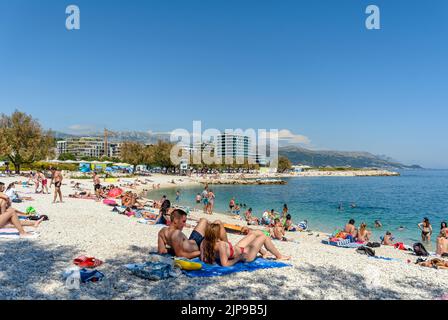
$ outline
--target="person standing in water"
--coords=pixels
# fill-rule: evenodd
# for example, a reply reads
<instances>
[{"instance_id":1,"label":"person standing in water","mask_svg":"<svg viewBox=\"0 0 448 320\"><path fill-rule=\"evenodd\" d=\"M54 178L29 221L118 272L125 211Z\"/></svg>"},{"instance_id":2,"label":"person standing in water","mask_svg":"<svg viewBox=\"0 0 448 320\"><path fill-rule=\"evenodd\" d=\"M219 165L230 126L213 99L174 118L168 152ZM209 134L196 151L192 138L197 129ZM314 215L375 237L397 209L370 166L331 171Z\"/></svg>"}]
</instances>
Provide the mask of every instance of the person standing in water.
<instances>
[{"instance_id":1,"label":"person standing in water","mask_svg":"<svg viewBox=\"0 0 448 320\"><path fill-rule=\"evenodd\" d=\"M180 200L180 190L177 190L176 192L176 196L175 200L178 204Z\"/></svg>"},{"instance_id":2,"label":"person standing in water","mask_svg":"<svg viewBox=\"0 0 448 320\"><path fill-rule=\"evenodd\" d=\"M422 241L429 242L431 241L432 229L432 227L427 217L425 217L422 222L418 224L418 228L422 231L421 232Z\"/></svg>"},{"instance_id":3,"label":"person standing in water","mask_svg":"<svg viewBox=\"0 0 448 320\"><path fill-rule=\"evenodd\" d=\"M63 203L62 196L61 188L63 179L62 175L60 171L54 168L51 169L52 174L52 178L50 186L54 184L55 188L54 195L53 203L56 203L56 201L59 194L60 203Z\"/></svg>"}]
</instances>

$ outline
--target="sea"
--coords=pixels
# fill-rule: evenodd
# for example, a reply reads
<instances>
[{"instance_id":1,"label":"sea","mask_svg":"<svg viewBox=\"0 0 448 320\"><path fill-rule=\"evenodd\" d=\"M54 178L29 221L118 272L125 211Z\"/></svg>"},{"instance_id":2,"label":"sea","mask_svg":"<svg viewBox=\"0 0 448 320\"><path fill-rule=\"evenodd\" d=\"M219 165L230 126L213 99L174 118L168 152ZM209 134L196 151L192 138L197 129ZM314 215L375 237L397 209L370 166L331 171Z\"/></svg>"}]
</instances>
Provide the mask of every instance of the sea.
<instances>
[{"instance_id":1,"label":"sea","mask_svg":"<svg viewBox=\"0 0 448 320\"><path fill-rule=\"evenodd\" d=\"M228 205L231 198L235 198L237 203L243 205L241 215L249 208L253 208L253 215L260 217L265 210L275 210L280 213L285 203L295 223L307 220L310 229L330 233L339 228L343 228L349 219L354 219L357 227L363 222L367 223L368 229L372 232L374 241L379 241L379 237L384 235L386 231L391 231L396 241L401 241L407 244L421 242L421 234L417 226L425 217L429 218L433 228L433 235L431 243L425 245L430 249L435 250L435 240L440 230L441 221L448 221L448 170L406 170L400 172L401 176L389 177L300 177L286 178L287 185L210 185L216 196L215 205L215 212L229 213ZM148 197L158 199L165 195L176 205L176 191L179 190L181 194L178 204L195 208L195 194L202 192L203 187L183 187L179 189L163 189L149 192ZM379 228L375 228L374 223L378 219L383 225Z\"/></svg>"}]
</instances>

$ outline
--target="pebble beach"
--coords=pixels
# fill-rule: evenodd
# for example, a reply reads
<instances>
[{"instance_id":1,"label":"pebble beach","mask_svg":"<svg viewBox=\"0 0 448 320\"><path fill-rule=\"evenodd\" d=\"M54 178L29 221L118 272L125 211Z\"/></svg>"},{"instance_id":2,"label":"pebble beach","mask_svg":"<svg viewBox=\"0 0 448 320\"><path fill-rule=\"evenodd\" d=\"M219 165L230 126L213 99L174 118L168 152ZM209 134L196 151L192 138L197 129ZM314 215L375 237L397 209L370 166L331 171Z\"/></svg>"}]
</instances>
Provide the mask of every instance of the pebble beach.
<instances>
[{"instance_id":1,"label":"pebble beach","mask_svg":"<svg viewBox=\"0 0 448 320\"><path fill-rule=\"evenodd\" d=\"M136 219L110 212L112 208L94 200L74 199L67 196L73 192L70 179L65 179L62 188L65 203L52 204L53 194L34 194L33 189L17 185L18 194L34 197L34 201L13 204L15 208L23 211L29 206L33 206L38 213L47 215L49 220L42 223L36 230L41 235L35 239L0 239L0 299L43 299L47 300L74 299L126 299L146 300L209 299L255 300L264 299L324 299L329 300L352 299L358 300L371 299L439 299L448 294L447 270L439 270L421 267L414 264L417 257L411 253L384 246L375 249L377 256L389 257L394 260L375 259L356 253L354 249L340 248L322 244L325 234L314 230L310 232L291 232L286 236L295 242L274 242L281 252L292 257L290 267L237 273L221 277L201 278L190 278L184 275L162 281L150 281L136 277L125 268L124 264L144 262L150 253L156 251L158 226L139 224ZM82 284L79 290L68 290L62 277L63 270L73 265L73 259L81 255L93 256L105 262L97 269L106 275L101 282ZM153 176L149 178L163 187L194 185L198 183L187 178L164 176ZM190 215L193 219L206 218L212 221L218 219L224 222L243 225L244 223L224 214L206 215L194 210ZM92 189L92 182L88 180L76 180L88 188ZM21 178L0 178L6 185ZM241 236L230 234L228 239L234 244ZM185 228L184 232L188 237L192 228ZM176 184L170 183L174 179Z\"/></svg>"}]
</instances>

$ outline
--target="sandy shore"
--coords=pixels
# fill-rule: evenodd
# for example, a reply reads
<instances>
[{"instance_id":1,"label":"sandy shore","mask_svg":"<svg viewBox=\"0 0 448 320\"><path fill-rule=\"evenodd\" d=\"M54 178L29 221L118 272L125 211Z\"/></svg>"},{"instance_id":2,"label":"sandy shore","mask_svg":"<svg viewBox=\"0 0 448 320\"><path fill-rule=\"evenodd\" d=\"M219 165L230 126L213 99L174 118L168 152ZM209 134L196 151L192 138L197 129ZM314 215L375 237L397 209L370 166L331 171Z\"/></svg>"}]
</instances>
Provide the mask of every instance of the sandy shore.
<instances>
[{"instance_id":1,"label":"sandy shore","mask_svg":"<svg viewBox=\"0 0 448 320\"><path fill-rule=\"evenodd\" d=\"M261 270L251 273L239 273L224 277L204 278L189 278L184 276L174 279L153 282L141 279L129 273L122 265L129 263L144 262L148 253L156 248L158 227L139 224L136 219L112 213L111 208L95 201L64 198L65 204L51 204L52 195L32 195L36 200L15 205L22 210L31 205L40 213L48 215L51 219L39 226L40 238L32 240L0 240L0 299L435 299L448 293L447 271L420 267L413 264L417 258L411 254L388 247L376 248L377 255L396 258L400 261L389 261L373 259L356 253L354 249L339 248L321 244L326 235L317 232L309 233L289 233L288 237L300 242L275 242L281 252L292 256L291 267L281 269ZM82 254L96 257L106 262L98 269L107 275L102 282L83 284L80 290L70 291L65 288L62 276L63 269L72 266L72 259ZM153 176L148 178L166 188L173 185L169 182L180 177ZM200 213L193 213L194 218L205 217L235 223L234 219L225 215L204 216ZM71 194L70 181L66 180L62 188L65 195ZM19 186L17 190L22 194L31 193L32 189ZM176 181L184 185L197 183L181 177L185 181ZM85 186L91 187L91 180L80 180ZM7 183L15 179L0 177L0 181ZM230 235L231 242L237 241L240 236ZM184 229L187 237L192 229ZM406 263L409 258L412 263Z\"/></svg>"}]
</instances>

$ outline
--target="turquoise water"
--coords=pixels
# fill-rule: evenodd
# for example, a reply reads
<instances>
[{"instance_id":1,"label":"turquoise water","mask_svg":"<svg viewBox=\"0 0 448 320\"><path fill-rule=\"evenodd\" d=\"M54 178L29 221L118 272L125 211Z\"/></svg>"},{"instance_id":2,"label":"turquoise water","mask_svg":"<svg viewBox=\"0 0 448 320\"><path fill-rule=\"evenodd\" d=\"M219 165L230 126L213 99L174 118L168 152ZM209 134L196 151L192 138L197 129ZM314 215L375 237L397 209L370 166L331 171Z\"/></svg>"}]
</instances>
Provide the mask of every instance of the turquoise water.
<instances>
[{"instance_id":1,"label":"turquoise water","mask_svg":"<svg viewBox=\"0 0 448 320\"><path fill-rule=\"evenodd\" d=\"M440 222L448 220L448 171L423 170L419 171L404 171L400 177L308 177L288 178L288 185L245 186L223 185L210 186L216 195L215 212L228 212L228 203L231 197L235 197L237 203L245 203L247 207L252 207L255 215L260 216L265 209L274 209L280 213L284 203L286 203L295 223L307 219L311 229L327 232L332 232L338 227L342 227L351 218L355 219L357 227L362 222L366 222L373 233L375 241L388 230L392 232L396 239L408 243L420 241L420 233L416 225L426 216L430 219L434 229L433 238L435 240L440 228ZM195 194L202 191L201 187L180 188L181 194L180 203L193 207ZM157 199L164 194L174 203L176 189L150 192L148 196ZM374 222L377 218L384 226L379 229L374 229ZM343 210L338 210L339 203L343 204ZM350 207L351 203L356 203L355 209ZM396 229L401 226L406 228L401 231Z\"/></svg>"}]
</instances>

